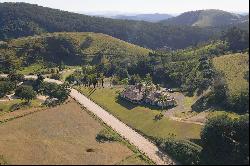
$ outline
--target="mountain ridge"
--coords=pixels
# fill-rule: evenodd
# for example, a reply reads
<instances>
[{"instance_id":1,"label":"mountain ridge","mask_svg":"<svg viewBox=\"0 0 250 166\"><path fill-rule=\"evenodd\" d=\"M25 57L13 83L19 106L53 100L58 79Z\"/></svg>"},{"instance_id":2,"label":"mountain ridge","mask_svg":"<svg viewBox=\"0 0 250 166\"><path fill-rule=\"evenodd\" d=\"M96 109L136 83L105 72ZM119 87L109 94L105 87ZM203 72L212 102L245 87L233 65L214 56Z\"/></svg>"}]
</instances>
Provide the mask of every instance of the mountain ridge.
<instances>
[{"instance_id":1,"label":"mountain ridge","mask_svg":"<svg viewBox=\"0 0 250 166\"><path fill-rule=\"evenodd\" d=\"M117 19L132 20L140 21L144 21L156 23L163 20L168 19L173 17L173 16L169 14L165 14L155 13L153 14L143 14L129 15L131 16L125 15L119 15L113 16L110 18Z\"/></svg>"},{"instance_id":2,"label":"mountain ridge","mask_svg":"<svg viewBox=\"0 0 250 166\"><path fill-rule=\"evenodd\" d=\"M164 26L160 24L141 21L121 20L110 19L84 15L41 6L24 3L0 3L0 40L5 40L18 37L27 36L49 32L88 32L103 33L140 46L155 49L166 47L173 49L183 48L195 45L201 42L205 42L218 34L212 29L205 29L188 26Z\"/></svg>"},{"instance_id":3,"label":"mountain ridge","mask_svg":"<svg viewBox=\"0 0 250 166\"><path fill-rule=\"evenodd\" d=\"M206 10L199 10L186 12L176 17L171 18L166 20L161 21L162 24L167 25L186 25L190 26L207 27L216 27L221 26L234 25L242 23L248 21L247 16L245 16L238 14L227 12L222 10L214 9L208 9Z\"/></svg>"}]
</instances>

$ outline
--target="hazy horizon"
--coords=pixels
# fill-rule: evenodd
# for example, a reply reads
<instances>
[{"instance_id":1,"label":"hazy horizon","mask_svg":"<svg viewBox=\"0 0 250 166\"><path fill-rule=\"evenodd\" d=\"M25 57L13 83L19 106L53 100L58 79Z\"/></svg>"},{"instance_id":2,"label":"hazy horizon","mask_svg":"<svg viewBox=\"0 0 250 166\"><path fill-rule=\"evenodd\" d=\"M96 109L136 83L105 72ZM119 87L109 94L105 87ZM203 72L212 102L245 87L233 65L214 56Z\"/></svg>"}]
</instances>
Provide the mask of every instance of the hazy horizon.
<instances>
[{"instance_id":1,"label":"hazy horizon","mask_svg":"<svg viewBox=\"0 0 250 166\"><path fill-rule=\"evenodd\" d=\"M213 0L191 0L184 2L181 0L130 0L101 0L73 0L69 1L63 0L52 0L54 1L48 0L0 0L0 2L24 2L33 4L37 4L41 6L47 7L54 8L67 11L88 14L104 14L108 15L121 14L152 14L156 13L163 14L168 14L177 15L184 12L198 10L213 9L217 9L235 13L249 13L249 0L219 0L221 1Z\"/></svg>"}]
</instances>

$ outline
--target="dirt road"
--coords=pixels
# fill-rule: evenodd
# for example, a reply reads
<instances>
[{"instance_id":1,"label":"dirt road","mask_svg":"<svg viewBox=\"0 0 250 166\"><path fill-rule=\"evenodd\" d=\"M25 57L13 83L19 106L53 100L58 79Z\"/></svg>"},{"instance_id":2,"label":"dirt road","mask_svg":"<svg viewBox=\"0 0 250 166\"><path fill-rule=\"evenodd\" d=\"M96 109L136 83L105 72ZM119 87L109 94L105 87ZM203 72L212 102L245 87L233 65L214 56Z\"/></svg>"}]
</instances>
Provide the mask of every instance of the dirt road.
<instances>
[{"instance_id":1,"label":"dirt road","mask_svg":"<svg viewBox=\"0 0 250 166\"><path fill-rule=\"evenodd\" d=\"M90 111L100 118L104 122L114 130L117 132L132 144L136 146L139 150L143 152L152 160L157 164L160 165L165 165L174 164L174 163L167 155L162 153L155 145L145 138L139 134L122 122L120 121L112 115L110 114L99 106L83 95L76 90L72 88L70 96L73 98Z\"/></svg>"}]
</instances>

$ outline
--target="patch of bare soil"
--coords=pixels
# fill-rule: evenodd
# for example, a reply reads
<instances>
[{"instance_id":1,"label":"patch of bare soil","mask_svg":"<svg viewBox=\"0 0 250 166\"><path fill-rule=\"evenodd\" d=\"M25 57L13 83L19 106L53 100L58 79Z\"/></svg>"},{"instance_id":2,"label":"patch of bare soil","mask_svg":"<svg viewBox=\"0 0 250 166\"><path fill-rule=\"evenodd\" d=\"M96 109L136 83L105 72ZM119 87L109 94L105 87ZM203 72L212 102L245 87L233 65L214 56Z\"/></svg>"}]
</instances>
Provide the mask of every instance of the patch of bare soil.
<instances>
[{"instance_id":1,"label":"patch of bare soil","mask_svg":"<svg viewBox=\"0 0 250 166\"><path fill-rule=\"evenodd\" d=\"M119 143L98 143L95 138L97 133L104 128L103 126L90 116L87 112L83 111L79 105L75 101L71 101L66 104L55 108L49 109L31 114L30 115L7 122L0 125L0 155L3 155L9 164L115 164L133 154L133 152L125 146Z\"/></svg>"},{"instance_id":2,"label":"patch of bare soil","mask_svg":"<svg viewBox=\"0 0 250 166\"><path fill-rule=\"evenodd\" d=\"M207 119L208 112L206 111L205 111L198 113L194 113L194 115L192 115L192 111L191 108L189 108L185 107L184 102L185 96L181 93L176 92L178 93L173 93L172 96L174 96L177 102L177 106L166 111L165 111L164 115L169 118L173 120L182 122L186 123L190 123L204 125ZM186 115L182 117L177 117L176 114L180 113L178 114L183 113ZM194 102L198 100L202 95L201 96L197 98ZM209 92L209 90L203 93L205 94Z\"/></svg>"}]
</instances>

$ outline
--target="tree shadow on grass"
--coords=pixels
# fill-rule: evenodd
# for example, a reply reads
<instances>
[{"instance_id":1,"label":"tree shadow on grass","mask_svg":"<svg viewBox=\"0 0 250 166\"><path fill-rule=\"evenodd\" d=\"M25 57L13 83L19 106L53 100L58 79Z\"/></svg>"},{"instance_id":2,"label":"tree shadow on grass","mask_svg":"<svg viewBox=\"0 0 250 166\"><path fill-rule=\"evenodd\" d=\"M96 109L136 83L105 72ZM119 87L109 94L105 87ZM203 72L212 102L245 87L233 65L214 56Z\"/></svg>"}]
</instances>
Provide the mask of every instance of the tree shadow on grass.
<instances>
[{"instance_id":1,"label":"tree shadow on grass","mask_svg":"<svg viewBox=\"0 0 250 166\"><path fill-rule=\"evenodd\" d=\"M89 87L88 90L87 95L86 93L87 97L90 97L96 90L96 88L93 88Z\"/></svg>"}]
</instances>

